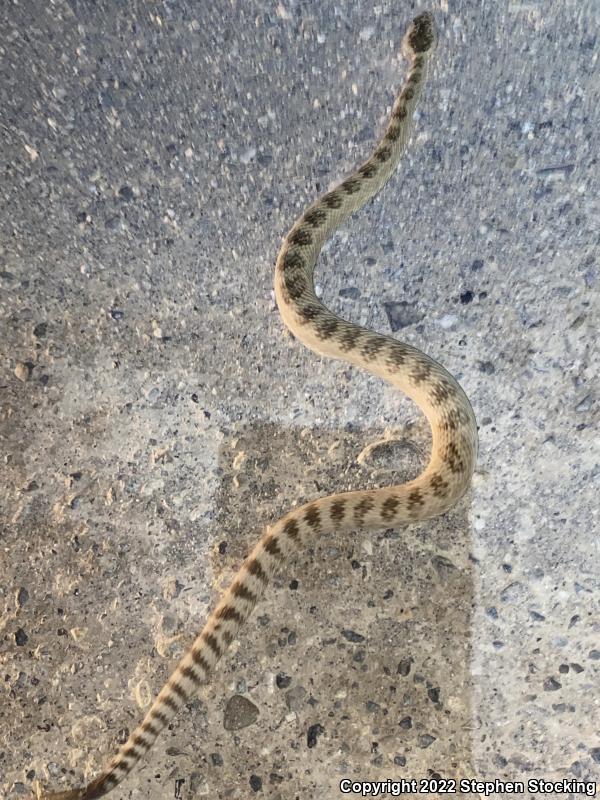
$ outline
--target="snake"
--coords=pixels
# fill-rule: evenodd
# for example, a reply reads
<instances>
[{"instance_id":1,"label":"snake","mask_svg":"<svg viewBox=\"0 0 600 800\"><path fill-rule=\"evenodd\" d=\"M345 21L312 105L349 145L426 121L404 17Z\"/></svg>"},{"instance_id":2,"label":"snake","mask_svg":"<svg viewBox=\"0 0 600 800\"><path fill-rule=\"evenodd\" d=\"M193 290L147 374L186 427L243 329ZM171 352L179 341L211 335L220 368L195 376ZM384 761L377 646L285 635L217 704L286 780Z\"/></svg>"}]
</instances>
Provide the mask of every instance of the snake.
<instances>
[{"instance_id":1,"label":"snake","mask_svg":"<svg viewBox=\"0 0 600 800\"><path fill-rule=\"evenodd\" d=\"M313 275L318 255L327 237L382 189L396 168L412 134L414 109L423 89L438 39L433 14L426 12L414 18L402 39L402 52L410 65L384 132L369 158L341 183L320 197L298 218L284 240L275 264L275 297L282 320L295 337L318 355L346 361L388 381L415 402L430 423L432 440L429 462L417 478L399 485L333 494L295 507L265 531L167 681L142 720L100 774L84 787L38 794L39 800L94 800L108 794L129 775L184 704L206 683L218 662L252 612L273 575L320 534L360 529L379 530L414 523L442 514L454 505L467 490L475 467L478 446L477 423L470 402L457 381L441 364L411 345L351 323L332 312L316 296Z\"/></svg>"}]
</instances>

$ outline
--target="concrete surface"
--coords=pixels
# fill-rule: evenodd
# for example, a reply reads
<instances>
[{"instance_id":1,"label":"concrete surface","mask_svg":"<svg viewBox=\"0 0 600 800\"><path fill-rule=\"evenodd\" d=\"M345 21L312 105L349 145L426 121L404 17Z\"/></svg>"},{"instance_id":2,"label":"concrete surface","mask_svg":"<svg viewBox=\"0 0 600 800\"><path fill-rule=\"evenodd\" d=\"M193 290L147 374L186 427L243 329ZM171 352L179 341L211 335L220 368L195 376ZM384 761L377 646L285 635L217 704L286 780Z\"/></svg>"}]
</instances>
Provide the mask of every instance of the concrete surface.
<instances>
[{"instance_id":1,"label":"concrete surface","mask_svg":"<svg viewBox=\"0 0 600 800\"><path fill-rule=\"evenodd\" d=\"M421 4L390 2L57 2L5 2L0 43L2 157L0 271L2 399L0 797L25 798L37 783L62 789L92 777L136 723L264 525L301 500L345 489L406 479L426 460L427 434L414 407L389 387L340 363L321 361L285 334L273 303L272 270L280 240L304 205L368 154L404 74L396 52L406 25ZM343 315L423 347L456 374L472 400L480 424L481 454L473 491L448 517L404 530L326 538L277 580L207 688L179 715L139 770L113 793L116 798L336 798L340 779L457 777L600 781L600 564L596 516L599 479L597 373L592 362L598 327L599 111L597 2L485 2L443 0L435 8L441 40L410 152L390 186L327 245L318 276L325 300Z\"/></svg>"}]
</instances>

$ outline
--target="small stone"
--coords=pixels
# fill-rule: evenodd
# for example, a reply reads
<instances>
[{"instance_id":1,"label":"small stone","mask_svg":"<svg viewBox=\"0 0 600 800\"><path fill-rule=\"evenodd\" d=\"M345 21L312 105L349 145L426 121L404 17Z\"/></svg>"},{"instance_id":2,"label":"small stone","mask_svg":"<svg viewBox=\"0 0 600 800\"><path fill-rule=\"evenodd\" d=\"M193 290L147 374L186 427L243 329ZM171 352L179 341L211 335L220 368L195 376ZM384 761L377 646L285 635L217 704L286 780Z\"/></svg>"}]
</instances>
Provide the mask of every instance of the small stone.
<instances>
[{"instance_id":1,"label":"small stone","mask_svg":"<svg viewBox=\"0 0 600 800\"><path fill-rule=\"evenodd\" d=\"M279 689L281 689L289 687L291 683L291 677L283 673L278 673L276 676L276 684Z\"/></svg>"},{"instance_id":2,"label":"small stone","mask_svg":"<svg viewBox=\"0 0 600 800\"><path fill-rule=\"evenodd\" d=\"M262 778L254 774L250 776L250 786L254 792L258 792L258 791L262 790Z\"/></svg>"},{"instance_id":3,"label":"small stone","mask_svg":"<svg viewBox=\"0 0 600 800\"><path fill-rule=\"evenodd\" d=\"M548 677L543 684L544 691L557 691L563 687L554 677Z\"/></svg>"},{"instance_id":4,"label":"small stone","mask_svg":"<svg viewBox=\"0 0 600 800\"><path fill-rule=\"evenodd\" d=\"M33 330L33 335L37 338L42 338L46 336L47 330L47 322L42 322L37 324L36 324Z\"/></svg>"},{"instance_id":5,"label":"small stone","mask_svg":"<svg viewBox=\"0 0 600 800\"><path fill-rule=\"evenodd\" d=\"M229 731L240 730L253 724L257 719L259 715L259 710L257 706L249 700L241 695L233 695L226 704L224 715L224 728Z\"/></svg>"},{"instance_id":6,"label":"small stone","mask_svg":"<svg viewBox=\"0 0 600 800\"><path fill-rule=\"evenodd\" d=\"M27 589L21 586L17 591L16 596L16 604L17 608L21 608L28 602L29 598L29 593Z\"/></svg>"},{"instance_id":7,"label":"small stone","mask_svg":"<svg viewBox=\"0 0 600 800\"><path fill-rule=\"evenodd\" d=\"M286 703L290 711L299 710L303 704L307 691L301 686L297 686L286 693Z\"/></svg>"},{"instance_id":8,"label":"small stone","mask_svg":"<svg viewBox=\"0 0 600 800\"><path fill-rule=\"evenodd\" d=\"M387 302L383 304L385 309L389 324L392 332L396 332L401 329L419 322L424 318L424 314L416 310L414 303L410 303L405 301Z\"/></svg>"},{"instance_id":9,"label":"small stone","mask_svg":"<svg viewBox=\"0 0 600 800\"><path fill-rule=\"evenodd\" d=\"M593 660L600 660L600 650L594 649L593 649L589 652L588 657Z\"/></svg>"},{"instance_id":10,"label":"small stone","mask_svg":"<svg viewBox=\"0 0 600 800\"><path fill-rule=\"evenodd\" d=\"M430 700L434 703L438 703L439 701L440 693L440 689L436 687L435 687L428 689L427 693Z\"/></svg>"},{"instance_id":11,"label":"small stone","mask_svg":"<svg viewBox=\"0 0 600 800\"><path fill-rule=\"evenodd\" d=\"M571 662L573 663L570 663L570 668L577 674L579 674L584 671L584 667L583 667L579 664L575 662Z\"/></svg>"},{"instance_id":12,"label":"small stone","mask_svg":"<svg viewBox=\"0 0 600 800\"><path fill-rule=\"evenodd\" d=\"M215 752L210 754L211 761L214 766L223 766L223 759L219 752Z\"/></svg>"},{"instance_id":13,"label":"small stone","mask_svg":"<svg viewBox=\"0 0 600 800\"><path fill-rule=\"evenodd\" d=\"M437 738L429 734L423 734L418 737L417 743L420 748L425 749L429 747Z\"/></svg>"},{"instance_id":14,"label":"small stone","mask_svg":"<svg viewBox=\"0 0 600 800\"><path fill-rule=\"evenodd\" d=\"M133 189L127 185L122 185L118 191L119 197L125 201L128 202L134 199L135 195Z\"/></svg>"},{"instance_id":15,"label":"small stone","mask_svg":"<svg viewBox=\"0 0 600 800\"><path fill-rule=\"evenodd\" d=\"M407 658L401 660L398 665L397 672L401 675L405 677L409 674L411 667L412 663L412 659Z\"/></svg>"},{"instance_id":16,"label":"small stone","mask_svg":"<svg viewBox=\"0 0 600 800\"><path fill-rule=\"evenodd\" d=\"M403 730L408 730L412 728L412 717L408 716L400 720L399 725Z\"/></svg>"},{"instance_id":17,"label":"small stone","mask_svg":"<svg viewBox=\"0 0 600 800\"><path fill-rule=\"evenodd\" d=\"M19 628L14 635L15 642L17 646L24 646L28 640L28 636L22 628Z\"/></svg>"},{"instance_id":18,"label":"small stone","mask_svg":"<svg viewBox=\"0 0 600 800\"><path fill-rule=\"evenodd\" d=\"M356 643L365 641L365 637L358 633L348 629L346 629L341 631L342 635L349 641Z\"/></svg>"},{"instance_id":19,"label":"small stone","mask_svg":"<svg viewBox=\"0 0 600 800\"><path fill-rule=\"evenodd\" d=\"M395 755L393 760L395 765L400 766L405 766L406 764L406 759L404 756L400 755Z\"/></svg>"},{"instance_id":20,"label":"small stone","mask_svg":"<svg viewBox=\"0 0 600 800\"><path fill-rule=\"evenodd\" d=\"M600 763L600 747L596 747L591 749L590 750L590 755L592 758L596 763Z\"/></svg>"},{"instance_id":21,"label":"small stone","mask_svg":"<svg viewBox=\"0 0 600 800\"><path fill-rule=\"evenodd\" d=\"M18 362L14 369L14 373L17 378L22 382L26 382L30 379L33 368L33 364L30 362Z\"/></svg>"},{"instance_id":22,"label":"small stone","mask_svg":"<svg viewBox=\"0 0 600 800\"><path fill-rule=\"evenodd\" d=\"M568 673L570 668L568 664L560 664L559 667L559 673L563 674L567 674Z\"/></svg>"},{"instance_id":23,"label":"small stone","mask_svg":"<svg viewBox=\"0 0 600 800\"><path fill-rule=\"evenodd\" d=\"M468 290L467 290L460 295L460 302L463 304L469 304L473 299L474 295L472 291Z\"/></svg>"},{"instance_id":24,"label":"small stone","mask_svg":"<svg viewBox=\"0 0 600 800\"><path fill-rule=\"evenodd\" d=\"M356 300L360 297L360 290L356 287L345 287L340 289L338 293L340 297L345 298Z\"/></svg>"},{"instance_id":25,"label":"small stone","mask_svg":"<svg viewBox=\"0 0 600 800\"><path fill-rule=\"evenodd\" d=\"M316 746L319 735L323 734L325 729L321 724L317 723L309 727L307 733L307 747L312 748Z\"/></svg>"}]
</instances>

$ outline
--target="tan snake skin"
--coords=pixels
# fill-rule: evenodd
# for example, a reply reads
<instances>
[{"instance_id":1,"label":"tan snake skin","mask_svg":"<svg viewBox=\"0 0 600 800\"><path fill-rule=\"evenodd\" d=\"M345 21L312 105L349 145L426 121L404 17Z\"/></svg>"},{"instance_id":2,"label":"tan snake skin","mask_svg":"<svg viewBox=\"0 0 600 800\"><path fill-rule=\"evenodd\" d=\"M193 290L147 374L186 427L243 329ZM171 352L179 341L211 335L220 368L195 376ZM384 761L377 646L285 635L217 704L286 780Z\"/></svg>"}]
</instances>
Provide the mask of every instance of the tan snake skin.
<instances>
[{"instance_id":1,"label":"tan snake skin","mask_svg":"<svg viewBox=\"0 0 600 800\"><path fill-rule=\"evenodd\" d=\"M433 432L432 451L428 467L416 479L402 485L366 491L356 491L325 497L292 510L267 530L243 564L233 582L141 722L102 773L84 788L39 795L46 800L90 800L104 796L125 778L148 751L163 728L205 682L262 595L272 574L317 535L330 531L389 528L439 515L451 507L469 487L477 452L477 425L468 399L454 378L440 365L415 348L357 326L334 315L316 298L312 274L320 249L330 233L380 190L395 170L411 132L413 111L426 79L428 64L436 42L433 17L427 12L414 19L403 40L403 50L410 62L410 71L394 105L389 125L371 157L340 185L317 200L295 224L285 239L276 263L275 280L276 298L283 320L296 337L317 353L347 361L382 377L411 397L427 416Z\"/></svg>"}]
</instances>

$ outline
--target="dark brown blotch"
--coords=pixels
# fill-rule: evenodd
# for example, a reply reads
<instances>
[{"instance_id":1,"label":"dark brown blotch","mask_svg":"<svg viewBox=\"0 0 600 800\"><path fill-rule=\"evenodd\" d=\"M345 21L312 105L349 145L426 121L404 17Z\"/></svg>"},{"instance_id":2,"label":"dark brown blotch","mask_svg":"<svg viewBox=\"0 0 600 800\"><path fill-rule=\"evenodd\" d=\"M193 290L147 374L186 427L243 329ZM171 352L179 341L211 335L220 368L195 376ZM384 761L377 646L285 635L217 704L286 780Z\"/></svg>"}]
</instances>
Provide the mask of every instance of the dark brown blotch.
<instances>
[{"instance_id":1,"label":"dark brown blotch","mask_svg":"<svg viewBox=\"0 0 600 800\"><path fill-rule=\"evenodd\" d=\"M168 695L161 699L161 704L168 707L175 712L179 710L179 706L175 700L172 695Z\"/></svg>"},{"instance_id":2,"label":"dark brown blotch","mask_svg":"<svg viewBox=\"0 0 600 800\"><path fill-rule=\"evenodd\" d=\"M340 499L333 502L331 507L330 514L331 519L336 523L340 523L343 519L345 515L345 501Z\"/></svg>"},{"instance_id":3,"label":"dark brown blotch","mask_svg":"<svg viewBox=\"0 0 600 800\"><path fill-rule=\"evenodd\" d=\"M292 244L298 246L307 246L312 244L313 238L311 233L307 230L303 228L299 228L289 237L288 241Z\"/></svg>"},{"instance_id":4,"label":"dark brown blotch","mask_svg":"<svg viewBox=\"0 0 600 800\"><path fill-rule=\"evenodd\" d=\"M370 336L361 348L362 355L368 360L373 360L385 346L386 342L383 337L375 336Z\"/></svg>"},{"instance_id":5,"label":"dark brown blotch","mask_svg":"<svg viewBox=\"0 0 600 800\"><path fill-rule=\"evenodd\" d=\"M391 125L388 129L386 133L386 138L391 141L397 141L400 136L400 130L401 130L399 125Z\"/></svg>"},{"instance_id":6,"label":"dark brown blotch","mask_svg":"<svg viewBox=\"0 0 600 800\"><path fill-rule=\"evenodd\" d=\"M314 228L317 228L325 222L327 218L327 213L321 208L313 208L307 212L304 216L304 221L310 225Z\"/></svg>"},{"instance_id":7,"label":"dark brown blotch","mask_svg":"<svg viewBox=\"0 0 600 800\"><path fill-rule=\"evenodd\" d=\"M436 382L430 394L430 397L433 402L440 404L447 401L451 394L452 386L447 380L443 379Z\"/></svg>"},{"instance_id":8,"label":"dark brown blotch","mask_svg":"<svg viewBox=\"0 0 600 800\"><path fill-rule=\"evenodd\" d=\"M341 183L341 188L346 194L350 195L354 194L360 191L361 186L361 182L356 178L350 178Z\"/></svg>"},{"instance_id":9,"label":"dark brown blotch","mask_svg":"<svg viewBox=\"0 0 600 800\"><path fill-rule=\"evenodd\" d=\"M141 725L142 729L147 732L154 736L158 736L160 731L148 720L145 720ZM184 672L182 669L182 675Z\"/></svg>"},{"instance_id":10,"label":"dark brown blotch","mask_svg":"<svg viewBox=\"0 0 600 800\"><path fill-rule=\"evenodd\" d=\"M299 539L300 531L297 522L293 519L289 519L285 524L283 528L284 534L293 541L295 542Z\"/></svg>"},{"instance_id":11,"label":"dark brown blotch","mask_svg":"<svg viewBox=\"0 0 600 800\"><path fill-rule=\"evenodd\" d=\"M432 490L435 496L439 497L443 497L447 494L448 490L448 483L444 480L442 476L435 472L430 478L429 482Z\"/></svg>"},{"instance_id":12,"label":"dark brown blotch","mask_svg":"<svg viewBox=\"0 0 600 800\"><path fill-rule=\"evenodd\" d=\"M421 490L419 488L415 488L408 494L407 501L407 507L409 511L412 511L418 507L424 505L424 500L422 496Z\"/></svg>"},{"instance_id":13,"label":"dark brown blotch","mask_svg":"<svg viewBox=\"0 0 600 800\"><path fill-rule=\"evenodd\" d=\"M283 553L280 548L277 539L277 535L269 534L263 541L263 547L266 552L274 558L283 559Z\"/></svg>"},{"instance_id":14,"label":"dark brown blotch","mask_svg":"<svg viewBox=\"0 0 600 800\"><path fill-rule=\"evenodd\" d=\"M456 445L454 442L449 442L446 446L444 457L451 471L456 474L462 472L464 469L464 462Z\"/></svg>"},{"instance_id":15,"label":"dark brown blotch","mask_svg":"<svg viewBox=\"0 0 600 800\"><path fill-rule=\"evenodd\" d=\"M246 564L246 568L249 574L261 581L265 586L268 582L268 576L265 572L262 566L257 558L254 558Z\"/></svg>"},{"instance_id":16,"label":"dark brown blotch","mask_svg":"<svg viewBox=\"0 0 600 800\"><path fill-rule=\"evenodd\" d=\"M393 110L392 117L397 120L404 120L407 115L407 111L405 106L401 103Z\"/></svg>"},{"instance_id":17,"label":"dark brown blotch","mask_svg":"<svg viewBox=\"0 0 600 800\"><path fill-rule=\"evenodd\" d=\"M359 168L358 172L364 177L362 178L368 179L373 178L377 173L377 166L371 162L367 162Z\"/></svg>"},{"instance_id":18,"label":"dark brown blotch","mask_svg":"<svg viewBox=\"0 0 600 800\"><path fill-rule=\"evenodd\" d=\"M367 496L358 503L354 509L354 518L358 525L362 524L368 512L372 510L374 506L374 500L370 497Z\"/></svg>"},{"instance_id":19,"label":"dark brown blotch","mask_svg":"<svg viewBox=\"0 0 600 800\"><path fill-rule=\"evenodd\" d=\"M171 682L168 684L171 691L178 695L184 702L187 698L187 694L181 686L176 682Z\"/></svg>"},{"instance_id":20,"label":"dark brown blotch","mask_svg":"<svg viewBox=\"0 0 600 800\"><path fill-rule=\"evenodd\" d=\"M312 304L306 304L298 312L304 324L315 320L321 315L321 310L319 306Z\"/></svg>"},{"instance_id":21,"label":"dark brown blotch","mask_svg":"<svg viewBox=\"0 0 600 800\"><path fill-rule=\"evenodd\" d=\"M338 209L342 206L343 202L342 196L338 192L334 191L323 196L322 201L328 208L334 209Z\"/></svg>"},{"instance_id":22,"label":"dark brown blotch","mask_svg":"<svg viewBox=\"0 0 600 800\"><path fill-rule=\"evenodd\" d=\"M392 154L392 150L390 146L386 145L382 145L375 151L374 156L379 162L383 163L389 160Z\"/></svg>"},{"instance_id":23,"label":"dark brown blotch","mask_svg":"<svg viewBox=\"0 0 600 800\"><path fill-rule=\"evenodd\" d=\"M216 613L217 619L221 619L227 621L232 620L238 624L242 624L244 620L240 614L233 606L229 605L225 605L219 609ZM250 563L258 563L254 561ZM248 571L251 572L249 568L248 567Z\"/></svg>"},{"instance_id":24,"label":"dark brown blotch","mask_svg":"<svg viewBox=\"0 0 600 800\"><path fill-rule=\"evenodd\" d=\"M233 583L231 587L231 591L234 596L244 600L252 604L256 604L258 597L242 582L238 580Z\"/></svg>"},{"instance_id":25,"label":"dark brown blotch","mask_svg":"<svg viewBox=\"0 0 600 800\"><path fill-rule=\"evenodd\" d=\"M427 364L419 364L415 369L411 371L410 375L411 379L415 385L419 385L429 379L431 375L431 367Z\"/></svg>"},{"instance_id":26,"label":"dark brown blotch","mask_svg":"<svg viewBox=\"0 0 600 800\"><path fill-rule=\"evenodd\" d=\"M387 366L391 369L403 367L406 363L407 359L407 350L399 343L393 343L390 347L389 353L386 359Z\"/></svg>"},{"instance_id":27,"label":"dark brown blotch","mask_svg":"<svg viewBox=\"0 0 600 800\"><path fill-rule=\"evenodd\" d=\"M195 664L203 669L206 674L210 673L210 666L204 657L202 653L202 648L192 649L191 654Z\"/></svg>"},{"instance_id":28,"label":"dark brown blotch","mask_svg":"<svg viewBox=\"0 0 600 800\"><path fill-rule=\"evenodd\" d=\"M304 294L307 288L307 282L303 273L299 272L295 272L290 274L284 273L284 284L291 298L297 301Z\"/></svg>"},{"instance_id":29,"label":"dark brown blotch","mask_svg":"<svg viewBox=\"0 0 600 800\"><path fill-rule=\"evenodd\" d=\"M217 658L220 658L222 654L222 650L216 636L209 632L202 632L202 638L207 644L213 652Z\"/></svg>"},{"instance_id":30,"label":"dark brown blotch","mask_svg":"<svg viewBox=\"0 0 600 800\"><path fill-rule=\"evenodd\" d=\"M198 685L202 682L202 678L197 673L195 669L191 665L187 665L181 668L180 671L181 675L190 680L196 685Z\"/></svg>"},{"instance_id":31,"label":"dark brown blotch","mask_svg":"<svg viewBox=\"0 0 600 800\"><path fill-rule=\"evenodd\" d=\"M391 521L394 517L397 509L399 505L399 501L396 497L392 496L386 499L382 505L381 516L383 520L387 522Z\"/></svg>"},{"instance_id":32,"label":"dark brown blotch","mask_svg":"<svg viewBox=\"0 0 600 800\"><path fill-rule=\"evenodd\" d=\"M320 514L319 509L314 505L310 505L306 511L304 517L305 522L311 527L314 532L318 531L320 527Z\"/></svg>"},{"instance_id":33,"label":"dark brown blotch","mask_svg":"<svg viewBox=\"0 0 600 800\"><path fill-rule=\"evenodd\" d=\"M331 338L337 330L339 326L339 322L333 318L326 318L318 322L317 329L317 334L320 339L325 340Z\"/></svg>"},{"instance_id":34,"label":"dark brown blotch","mask_svg":"<svg viewBox=\"0 0 600 800\"><path fill-rule=\"evenodd\" d=\"M415 91L412 86L407 86L402 92L402 97L405 101L409 101L413 99L415 95Z\"/></svg>"},{"instance_id":35,"label":"dark brown blotch","mask_svg":"<svg viewBox=\"0 0 600 800\"><path fill-rule=\"evenodd\" d=\"M165 727L169 722L169 718L158 708L153 707L150 711L150 715L155 719L159 720Z\"/></svg>"},{"instance_id":36,"label":"dark brown blotch","mask_svg":"<svg viewBox=\"0 0 600 800\"><path fill-rule=\"evenodd\" d=\"M295 249L288 249L282 260L283 272L290 272L303 269L305 265L303 256Z\"/></svg>"},{"instance_id":37,"label":"dark brown blotch","mask_svg":"<svg viewBox=\"0 0 600 800\"><path fill-rule=\"evenodd\" d=\"M359 329L352 327L348 327L343 330L342 336L339 339L340 349L344 352L348 352L354 349L358 340L361 338L362 333Z\"/></svg>"}]
</instances>

